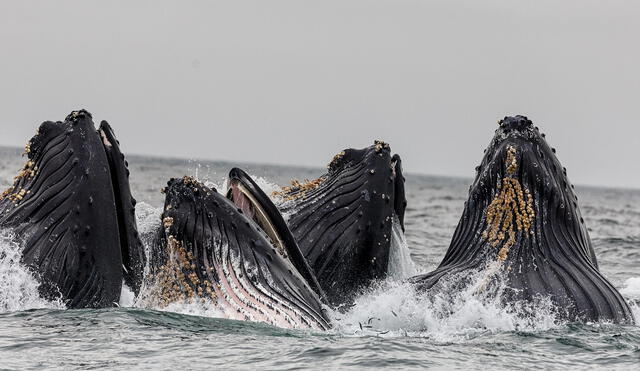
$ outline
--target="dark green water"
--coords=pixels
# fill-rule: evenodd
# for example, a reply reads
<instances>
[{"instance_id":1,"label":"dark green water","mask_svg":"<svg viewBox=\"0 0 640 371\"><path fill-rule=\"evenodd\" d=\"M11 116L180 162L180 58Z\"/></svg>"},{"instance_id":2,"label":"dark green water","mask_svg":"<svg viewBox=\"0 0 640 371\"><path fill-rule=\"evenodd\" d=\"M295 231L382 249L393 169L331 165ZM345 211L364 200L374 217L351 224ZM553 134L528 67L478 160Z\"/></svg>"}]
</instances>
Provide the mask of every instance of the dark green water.
<instances>
[{"instance_id":1,"label":"dark green water","mask_svg":"<svg viewBox=\"0 0 640 371\"><path fill-rule=\"evenodd\" d=\"M552 369L559 368L640 370L640 327L605 324L559 324L551 309L542 304L523 315L498 303L484 301L464 292L451 300L429 300L414 294L410 288L389 280L361 296L354 307L345 314L333 313L335 329L325 333L285 330L259 324L215 318L215 311L181 304L163 311L141 307L130 299L122 299L123 308L100 310L65 310L59 305L38 298L34 278L18 264L20 247L10 241L8 232L3 230L0 242L0 369L58 368L63 369L290 369L307 368L330 369L387 367L401 369L431 367L441 369ZM581 206L603 272L633 304L636 317L640 318L637 303L640 299L640 191L578 187ZM419 271L429 270L439 263L460 216L470 180L407 175L408 207L406 218L406 242ZM159 191L170 177L189 174L221 185L228 170L235 164L132 157L130 161L134 194L139 201L138 216L141 231L150 233L157 224L162 197ZM285 184L290 177L313 178L322 170L252 165L241 165L252 174L266 179L265 183ZM15 149L0 149L0 184L7 186L23 162Z\"/></svg>"}]
</instances>

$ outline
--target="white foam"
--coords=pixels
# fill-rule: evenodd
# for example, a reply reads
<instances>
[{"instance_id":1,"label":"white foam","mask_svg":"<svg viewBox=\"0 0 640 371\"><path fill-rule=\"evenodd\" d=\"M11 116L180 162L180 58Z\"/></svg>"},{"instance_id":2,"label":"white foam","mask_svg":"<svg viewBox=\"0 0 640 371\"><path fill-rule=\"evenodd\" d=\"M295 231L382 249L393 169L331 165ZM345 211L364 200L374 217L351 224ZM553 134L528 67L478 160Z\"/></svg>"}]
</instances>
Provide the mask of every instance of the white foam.
<instances>
[{"instance_id":1,"label":"white foam","mask_svg":"<svg viewBox=\"0 0 640 371\"><path fill-rule=\"evenodd\" d=\"M633 314L637 322L637 326L640 326L640 277L631 277L625 281L624 286L619 292L628 300Z\"/></svg>"},{"instance_id":2,"label":"white foam","mask_svg":"<svg viewBox=\"0 0 640 371\"><path fill-rule=\"evenodd\" d=\"M143 236L155 232L156 228L160 227L160 217L162 213L162 207L158 208L152 206L144 202L139 202L136 206L135 212L136 214L136 220L139 234Z\"/></svg>"},{"instance_id":3,"label":"white foam","mask_svg":"<svg viewBox=\"0 0 640 371\"><path fill-rule=\"evenodd\" d=\"M640 300L640 277L633 277L626 280L623 287L620 291L621 294L629 299Z\"/></svg>"},{"instance_id":4,"label":"white foam","mask_svg":"<svg viewBox=\"0 0 640 371\"><path fill-rule=\"evenodd\" d=\"M138 231L142 241L147 261L147 264L144 269L144 277L147 277L149 272L149 264L151 252L151 246L153 242L154 236L161 224L161 216L163 209L162 207L156 208L144 202L141 202L136 205L136 219Z\"/></svg>"},{"instance_id":5,"label":"white foam","mask_svg":"<svg viewBox=\"0 0 640 371\"><path fill-rule=\"evenodd\" d=\"M409 336L427 337L436 341L447 342L463 341L482 333L489 332L521 330L532 331L542 331L558 326L556 312L549 299L541 299L535 304L514 303L510 305L505 305L495 291L489 292L478 289L486 278L486 272L468 273L463 277L451 277L444 281L436 294L417 293L412 285L388 280L357 299L354 306L346 313L331 312L337 332L348 335ZM471 279L472 284L463 289L455 287L464 278Z\"/></svg>"},{"instance_id":6,"label":"white foam","mask_svg":"<svg viewBox=\"0 0 640 371\"><path fill-rule=\"evenodd\" d=\"M227 316L221 311L217 307L215 303L209 300L195 299L191 301L186 301L174 302L163 308L153 308L162 311L171 312L189 315L214 318L226 318Z\"/></svg>"},{"instance_id":7,"label":"white foam","mask_svg":"<svg viewBox=\"0 0 640 371\"><path fill-rule=\"evenodd\" d=\"M0 312L8 312L43 308L64 309L64 304L60 301L49 301L40 297L38 290L39 283L28 268L21 263L21 255L22 247L15 240L10 231L4 229L0 231Z\"/></svg>"},{"instance_id":8,"label":"white foam","mask_svg":"<svg viewBox=\"0 0 640 371\"><path fill-rule=\"evenodd\" d=\"M118 302L119 307L133 307L135 302L135 295L133 291L123 282L121 290L121 293L119 303Z\"/></svg>"},{"instance_id":9,"label":"white foam","mask_svg":"<svg viewBox=\"0 0 640 371\"><path fill-rule=\"evenodd\" d=\"M252 177L259 187L263 190L265 194L271 198L273 198L273 196L272 196L274 192L281 191L281 187L275 183L263 177L255 176L250 176Z\"/></svg>"}]
</instances>

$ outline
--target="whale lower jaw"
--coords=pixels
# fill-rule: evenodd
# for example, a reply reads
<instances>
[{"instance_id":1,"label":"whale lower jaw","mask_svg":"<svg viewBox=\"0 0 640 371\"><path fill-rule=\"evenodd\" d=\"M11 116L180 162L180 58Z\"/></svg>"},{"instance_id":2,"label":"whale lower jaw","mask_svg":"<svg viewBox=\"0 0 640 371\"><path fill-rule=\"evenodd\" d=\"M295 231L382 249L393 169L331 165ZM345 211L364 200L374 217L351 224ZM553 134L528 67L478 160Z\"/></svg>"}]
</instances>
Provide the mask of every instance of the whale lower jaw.
<instances>
[{"instance_id":1,"label":"whale lower jaw","mask_svg":"<svg viewBox=\"0 0 640 371\"><path fill-rule=\"evenodd\" d=\"M325 330L326 325L303 312L279 293L271 289L268 285L264 285L258 282L250 282L242 266L242 262L232 256L227 246L220 246L215 249L215 254L221 257L221 262L215 267L218 280L215 286L215 306L229 319L250 321L264 323L283 328Z\"/></svg>"},{"instance_id":2,"label":"whale lower jaw","mask_svg":"<svg viewBox=\"0 0 640 371\"><path fill-rule=\"evenodd\" d=\"M173 303L192 303L205 302L221 312L225 318L260 322L284 328L324 330L330 327L324 313L321 300L289 259L289 246L284 250L273 240L280 240L280 229L261 205L248 202L252 193L246 189L247 194L239 194L241 187L233 186L230 193L236 192L233 202L192 178L171 179L166 190L165 208L162 215L163 227L159 232L159 240L152 249L150 284L151 289L144 300L153 306L165 307ZM267 232L268 227L272 227L274 231Z\"/></svg>"},{"instance_id":3,"label":"whale lower jaw","mask_svg":"<svg viewBox=\"0 0 640 371\"><path fill-rule=\"evenodd\" d=\"M537 303L542 298L548 298L556 312L558 320L572 322L597 322L601 321L628 324L634 324L633 315L626 301L597 270L587 266L574 267L568 271L560 262L540 262L534 265L511 264L493 259L478 259L474 261L442 267L426 274L411 278L409 282L413 283L418 291L430 294L438 293L446 287L450 286L452 280L465 287L476 286L475 293L481 295L491 292L498 293L504 303Z\"/></svg>"}]
</instances>

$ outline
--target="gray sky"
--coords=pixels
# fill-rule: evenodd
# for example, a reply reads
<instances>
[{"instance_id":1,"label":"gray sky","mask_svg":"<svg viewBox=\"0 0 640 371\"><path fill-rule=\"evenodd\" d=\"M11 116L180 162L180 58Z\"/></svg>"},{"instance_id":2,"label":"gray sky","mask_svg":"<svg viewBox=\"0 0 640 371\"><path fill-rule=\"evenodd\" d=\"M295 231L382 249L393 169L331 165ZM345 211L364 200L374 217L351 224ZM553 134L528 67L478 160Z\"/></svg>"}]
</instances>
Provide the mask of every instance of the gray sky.
<instances>
[{"instance_id":1,"label":"gray sky","mask_svg":"<svg viewBox=\"0 0 640 371\"><path fill-rule=\"evenodd\" d=\"M96 120L109 120L127 153L319 166L326 164L335 153L346 147L363 147L377 138L386 140L403 156L405 171L435 174L472 176L501 116L521 113L529 116L546 134L574 183L640 187L640 123L637 118L640 104L640 4L636 1L512 1L351 1L347 0L285 1L126 1L4 1L0 3L0 145L23 145L41 121L62 119L71 110L84 107L93 113Z\"/></svg>"}]
</instances>

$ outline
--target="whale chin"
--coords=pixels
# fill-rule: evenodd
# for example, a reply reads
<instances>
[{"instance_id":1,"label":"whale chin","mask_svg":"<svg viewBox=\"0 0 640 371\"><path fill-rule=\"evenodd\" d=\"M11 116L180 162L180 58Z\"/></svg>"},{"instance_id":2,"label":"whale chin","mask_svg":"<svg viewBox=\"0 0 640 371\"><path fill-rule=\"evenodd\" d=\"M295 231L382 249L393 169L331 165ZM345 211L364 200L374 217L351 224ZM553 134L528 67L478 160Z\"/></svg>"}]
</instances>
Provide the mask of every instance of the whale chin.
<instances>
[{"instance_id":1,"label":"whale chin","mask_svg":"<svg viewBox=\"0 0 640 371\"><path fill-rule=\"evenodd\" d=\"M189 177L169 180L165 190L166 196L162 219L163 223L157 243L153 247L150 265L152 290L147 296L151 303L162 307L174 302L206 302L223 312L227 318L260 322L288 328L308 328L322 330L330 327L324 311L321 297L312 287L294 263L296 244L291 245L288 239L286 225L277 219L278 214L274 214L275 206L263 203L240 169L234 169L228 199L216 191Z\"/></svg>"},{"instance_id":2,"label":"whale chin","mask_svg":"<svg viewBox=\"0 0 640 371\"><path fill-rule=\"evenodd\" d=\"M136 227L134 203L129 186L127 165L111 127L104 120L96 131L91 114L84 110L72 112L63 122L44 122L26 147L27 163L16 177L13 185L5 191L0 199L0 226L12 229L23 245L22 262L33 271L40 283L39 289L42 296L49 299L61 299L69 308L108 307L118 302L123 281L136 293L140 288L145 257Z\"/></svg>"},{"instance_id":3,"label":"whale chin","mask_svg":"<svg viewBox=\"0 0 640 371\"><path fill-rule=\"evenodd\" d=\"M387 277L393 222L397 218L404 230L404 214L406 206L401 160L397 154L392 156L390 146L378 140L373 145L363 149L347 149L337 154L328 166L327 173L315 180L303 183L294 181L290 187L285 187L275 195L281 200L279 208L288 218L288 225L303 254L317 278L330 303L336 307L350 304L354 297L374 281Z\"/></svg>"},{"instance_id":4,"label":"whale chin","mask_svg":"<svg viewBox=\"0 0 640 371\"><path fill-rule=\"evenodd\" d=\"M505 285L507 289L501 293L505 301L534 302L541 297L548 297L559 310L559 315L567 321L609 321L631 324L634 320L630 308L617 290L599 271L595 253L578 206L578 199L563 167L539 130L524 116L503 118L480 164L461 218L445 256L435 271L411 279L421 291L438 290L438 283L460 273L474 270L487 271L487 282ZM489 266L498 268L492 271ZM483 285L488 291L490 286Z\"/></svg>"}]
</instances>

